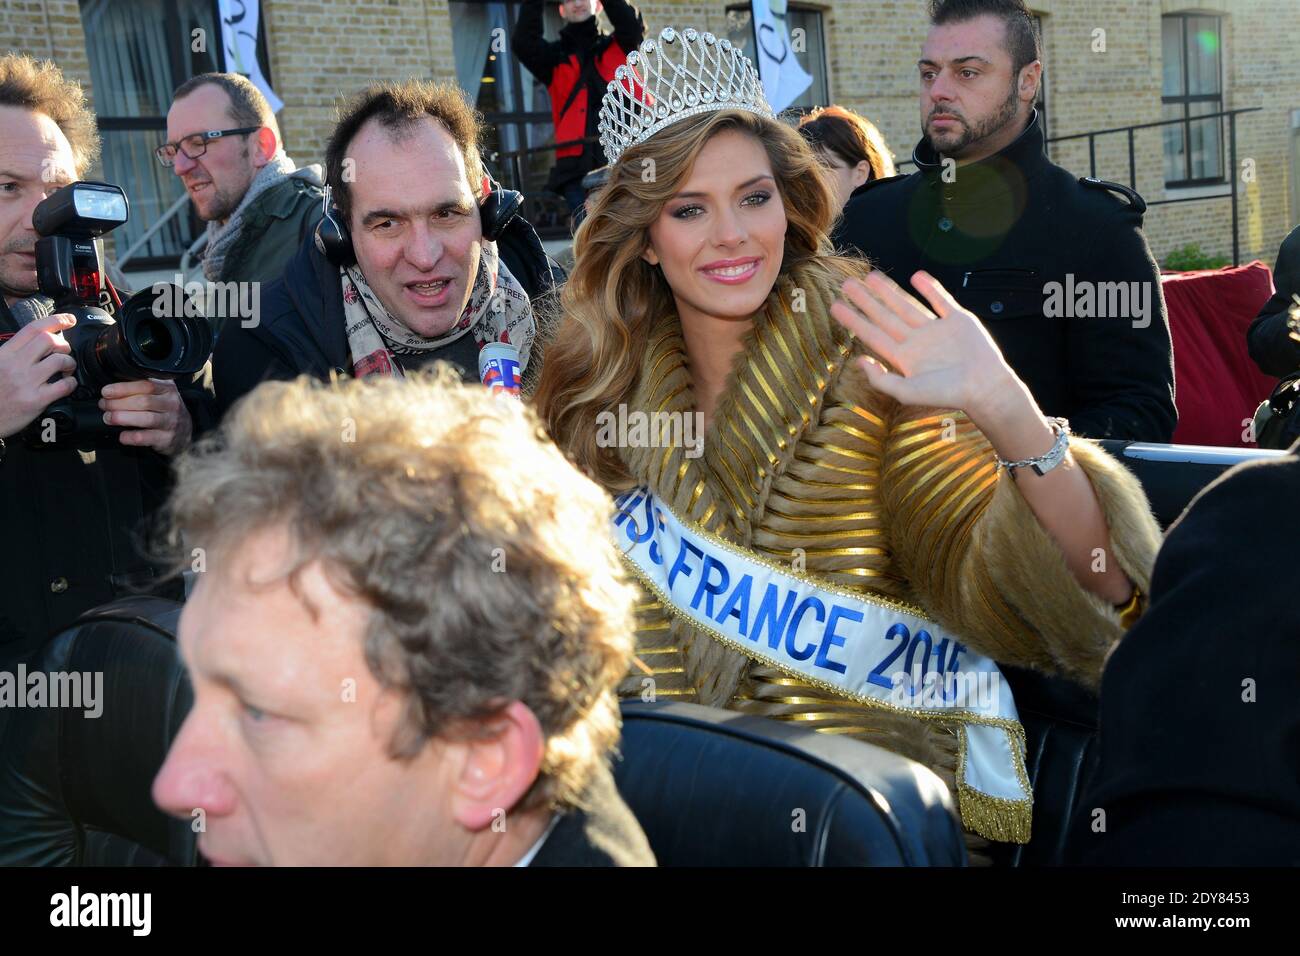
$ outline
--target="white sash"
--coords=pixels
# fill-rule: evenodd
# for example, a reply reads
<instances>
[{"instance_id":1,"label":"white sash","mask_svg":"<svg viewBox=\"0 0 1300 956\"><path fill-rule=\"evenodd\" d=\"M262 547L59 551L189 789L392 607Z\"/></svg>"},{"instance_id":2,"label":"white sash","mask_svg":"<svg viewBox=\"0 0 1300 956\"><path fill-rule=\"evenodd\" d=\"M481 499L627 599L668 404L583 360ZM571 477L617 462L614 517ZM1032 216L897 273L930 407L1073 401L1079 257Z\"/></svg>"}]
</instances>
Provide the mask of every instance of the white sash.
<instances>
[{"instance_id":1,"label":"white sash","mask_svg":"<svg viewBox=\"0 0 1300 956\"><path fill-rule=\"evenodd\" d=\"M958 799L964 825L983 836L1001 841L1028 842L1033 797L1024 767L1024 737L1009 687L994 662L967 647L915 608L883 597L861 595L784 567L684 522L645 486L622 494L616 499L613 526L616 541L639 580L693 627L752 659L783 670L842 697L923 719L944 721L954 729L959 740Z\"/></svg>"}]
</instances>

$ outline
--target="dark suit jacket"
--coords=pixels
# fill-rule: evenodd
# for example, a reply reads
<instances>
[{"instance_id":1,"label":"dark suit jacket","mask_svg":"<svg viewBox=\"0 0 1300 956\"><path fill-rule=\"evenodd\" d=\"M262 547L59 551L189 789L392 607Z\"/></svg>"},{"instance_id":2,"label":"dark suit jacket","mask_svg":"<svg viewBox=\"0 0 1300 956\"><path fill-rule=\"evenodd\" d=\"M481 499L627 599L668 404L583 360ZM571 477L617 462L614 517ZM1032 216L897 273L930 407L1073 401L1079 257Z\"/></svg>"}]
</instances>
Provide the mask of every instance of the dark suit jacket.
<instances>
[{"instance_id":1,"label":"dark suit jacket","mask_svg":"<svg viewBox=\"0 0 1300 956\"><path fill-rule=\"evenodd\" d=\"M1300 865L1300 608L1296 543L1300 540L1300 458L1297 444L1286 457L1238 466L1206 488L1171 528L1153 570L1150 608L1114 650L1104 669L1100 698L1100 764L1081 799L1070 839L1074 862L1099 865ZM1097 832L1098 811L1104 811L1105 832Z\"/></svg>"},{"instance_id":2,"label":"dark suit jacket","mask_svg":"<svg viewBox=\"0 0 1300 956\"><path fill-rule=\"evenodd\" d=\"M1295 305L1293 296L1300 293L1300 225L1286 237L1280 248L1273 273L1275 293L1265 304L1248 330L1248 347L1250 356L1264 373L1282 378L1300 369L1300 343L1290 337L1287 322L1290 309Z\"/></svg>"},{"instance_id":3,"label":"dark suit jacket","mask_svg":"<svg viewBox=\"0 0 1300 956\"><path fill-rule=\"evenodd\" d=\"M583 802L586 809L570 811L557 823L529 865L533 867L653 867L656 862L645 835L632 813L619 795L610 773L602 768L586 792Z\"/></svg>"}]
</instances>

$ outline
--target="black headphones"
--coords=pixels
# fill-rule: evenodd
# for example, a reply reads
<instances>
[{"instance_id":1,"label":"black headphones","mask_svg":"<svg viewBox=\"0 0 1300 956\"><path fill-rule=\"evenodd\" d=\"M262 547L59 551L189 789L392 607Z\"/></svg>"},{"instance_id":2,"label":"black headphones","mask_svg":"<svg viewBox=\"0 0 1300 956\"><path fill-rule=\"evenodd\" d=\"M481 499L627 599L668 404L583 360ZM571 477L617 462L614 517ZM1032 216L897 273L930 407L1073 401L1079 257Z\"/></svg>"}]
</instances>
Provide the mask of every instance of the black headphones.
<instances>
[{"instance_id":1,"label":"black headphones","mask_svg":"<svg viewBox=\"0 0 1300 956\"><path fill-rule=\"evenodd\" d=\"M351 237L339 209L332 199L332 188L326 184L323 199L323 215L314 232L315 246L333 265L345 267L354 264L356 259ZM520 191L503 189L484 169L483 176L489 187L479 206L483 240L496 242L518 214L525 198Z\"/></svg>"}]
</instances>

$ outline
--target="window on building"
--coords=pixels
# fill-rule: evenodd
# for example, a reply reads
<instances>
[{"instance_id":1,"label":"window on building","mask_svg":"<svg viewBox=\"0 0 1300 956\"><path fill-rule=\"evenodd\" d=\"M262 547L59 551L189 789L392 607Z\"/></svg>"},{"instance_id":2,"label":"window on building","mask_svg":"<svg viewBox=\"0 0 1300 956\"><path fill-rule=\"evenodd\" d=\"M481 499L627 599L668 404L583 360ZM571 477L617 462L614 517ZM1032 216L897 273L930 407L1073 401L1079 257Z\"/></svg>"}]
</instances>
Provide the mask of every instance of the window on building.
<instances>
[{"instance_id":1,"label":"window on building","mask_svg":"<svg viewBox=\"0 0 1300 956\"><path fill-rule=\"evenodd\" d=\"M786 19L791 40L791 49L800 65L812 78L812 84L787 108L804 113L817 106L823 106L829 103L828 73L823 18L820 10L790 5L787 9ZM751 7L747 4L733 4L726 7L728 39L756 64L755 49L756 39Z\"/></svg>"},{"instance_id":2,"label":"window on building","mask_svg":"<svg viewBox=\"0 0 1300 956\"><path fill-rule=\"evenodd\" d=\"M1212 115L1223 111L1221 51L1221 17L1197 14L1175 14L1162 17L1162 119L1182 121L1162 127L1166 186L1185 186L1224 182L1223 119Z\"/></svg>"},{"instance_id":3,"label":"window on building","mask_svg":"<svg viewBox=\"0 0 1300 956\"><path fill-rule=\"evenodd\" d=\"M165 139L167 113L173 89L198 73L222 70L216 3L211 0L79 0L96 111L103 144L102 159L104 179L122 186L130 201L130 220L113 233L119 256L149 230L185 192L177 176L157 162L152 151ZM129 267L172 267L204 228L188 204L133 254ZM259 39L259 57L267 77L264 31Z\"/></svg>"}]
</instances>

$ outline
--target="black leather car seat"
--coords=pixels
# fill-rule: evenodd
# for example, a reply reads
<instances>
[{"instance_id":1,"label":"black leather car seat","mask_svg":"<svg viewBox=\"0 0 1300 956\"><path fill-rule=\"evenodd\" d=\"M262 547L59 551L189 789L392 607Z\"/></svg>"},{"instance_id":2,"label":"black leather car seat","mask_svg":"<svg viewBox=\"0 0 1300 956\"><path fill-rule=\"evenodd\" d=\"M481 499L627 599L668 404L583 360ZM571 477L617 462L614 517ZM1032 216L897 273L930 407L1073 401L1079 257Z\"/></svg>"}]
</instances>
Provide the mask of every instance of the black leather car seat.
<instances>
[{"instance_id":1,"label":"black leather car seat","mask_svg":"<svg viewBox=\"0 0 1300 956\"><path fill-rule=\"evenodd\" d=\"M959 866L965 862L965 847L948 789L936 775L922 765L869 744L767 719L687 703L623 704L622 758L613 767L619 790L641 824L661 866Z\"/></svg>"},{"instance_id":2,"label":"black leather car seat","mask_svg":"<svg viewBox=\"0 0 1300 956\"><path fill-rule=\"evenodd\" d=\"M0 865L185 865L197 861L196 836L187 821L170 818L155 807L149 791L172 740L192 703L192 691L173 638L182 605L162 598L129 598L91 611L45 645L26 666L28 671L103 674L99 717L86 717L86 708L50 707L17 709L11 714L0 743Z\"/></svg>"},{"instance_id":3,"label":"black leather car seat","mask_svg":"<svg viewBox=\"0 0 1300 956\"><path fill-rule=\"evenodd\" d=\"M635 813L641 816L661 863L824 865L961 865L965 852L949 794L937 776L918 764L868 745L753 717L681 704L662 707L627 705L617 779ZM140 598L118 602L90 612L40 650L28 671L103 673L100 717L86 717L84 709L48 708L16 710L0 746L0 865L193 865L197 860L196 837L188 821L169 818L153 804L149 789L194 698L173 637L181 605L161 599Z\"/></svg>"}]
</instances>

